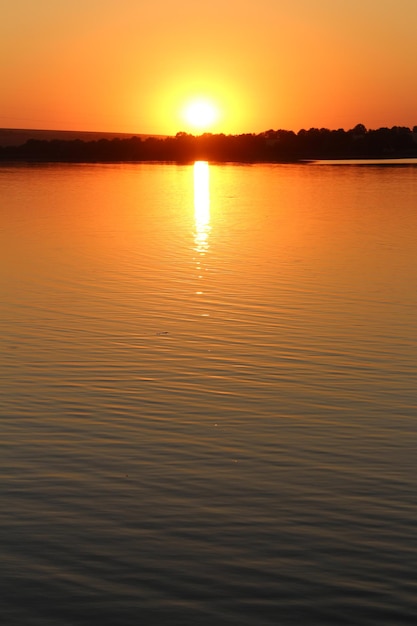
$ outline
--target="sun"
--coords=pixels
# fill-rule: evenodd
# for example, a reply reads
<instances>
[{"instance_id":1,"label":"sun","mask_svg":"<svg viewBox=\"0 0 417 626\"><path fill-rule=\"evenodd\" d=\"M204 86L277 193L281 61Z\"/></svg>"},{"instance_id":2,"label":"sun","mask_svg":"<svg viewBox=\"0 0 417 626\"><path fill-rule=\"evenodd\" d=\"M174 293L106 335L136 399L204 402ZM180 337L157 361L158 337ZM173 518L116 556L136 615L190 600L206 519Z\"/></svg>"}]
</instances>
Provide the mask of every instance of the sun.
<instances>
[{"instance_id":1,"label":"sun","mask_svg":"<svg viewBox=\"0 0 417 626\"><path fill-rule=\"evenodd\" d=\"M203 131L208 130L218 121L219 115L219 110L215 103L208 98L196 98L186 103L182 111L182 118L191 129Z\"/></svg>"}]
</instances>

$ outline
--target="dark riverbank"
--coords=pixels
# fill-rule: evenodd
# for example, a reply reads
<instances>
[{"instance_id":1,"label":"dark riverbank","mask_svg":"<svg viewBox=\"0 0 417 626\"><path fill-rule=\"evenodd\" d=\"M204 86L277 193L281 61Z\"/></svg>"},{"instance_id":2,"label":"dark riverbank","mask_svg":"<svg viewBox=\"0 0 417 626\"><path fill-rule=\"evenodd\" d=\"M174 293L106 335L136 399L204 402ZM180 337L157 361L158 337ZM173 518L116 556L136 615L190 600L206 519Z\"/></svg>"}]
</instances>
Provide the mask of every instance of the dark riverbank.
<instances>
[{"instance_id":1,"label":"dark riverbank","mask_svg":"<svg viewBox=\"0 0 417 626\"><path fill-rule=\"evenodd\" d=\"M311 128L297 132L283 130L269 130L259 134L224 135L207 133L200 136L179 133L174 137L138 136L98 133L73 133L69 131L31 131L41 133L50 132L49 138L32 136L20 145L3 144L0 148L0 161L67 162L169 161L188 162L200 159L221 162L235 161L246 162L292 162L317 159L398 158L417 157L417 128L397 127L369 130L360 124L347 131Z\"/></svg>"}]
</instances>

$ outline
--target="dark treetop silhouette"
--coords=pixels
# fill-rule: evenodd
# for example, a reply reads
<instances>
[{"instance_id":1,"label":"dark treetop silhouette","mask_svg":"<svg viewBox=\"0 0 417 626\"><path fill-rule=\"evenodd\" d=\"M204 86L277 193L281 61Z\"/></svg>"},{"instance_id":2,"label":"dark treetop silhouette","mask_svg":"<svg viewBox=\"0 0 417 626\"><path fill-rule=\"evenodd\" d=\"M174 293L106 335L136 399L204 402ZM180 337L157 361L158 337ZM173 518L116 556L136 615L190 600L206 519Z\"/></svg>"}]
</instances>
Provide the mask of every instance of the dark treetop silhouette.
<instances>
[{"instance_id":1,"label":"dark treetop silhouette","mask_svg":"<svg viewBox=\"0 0 417 626\"><path fill-rule=\"evenodd\" d=\"M348 131L342 129L334 130L313 128L296 133L288 130L270 130L257 134L224 135L208 133L198 136L180 132L174 137L139 137L102 139L89 141L78 139L69 140L55 139L50 140L30 139L21 145L0 147L0 161L68 162L164 161L191 162L197 160L207 160L215 162L294 162L302 160L357 158L384 158L417 157L417 125L412 129L405 127L380 128L376 130L367 130L364 125L359 124Z\"/></svg>"}]
</instances>

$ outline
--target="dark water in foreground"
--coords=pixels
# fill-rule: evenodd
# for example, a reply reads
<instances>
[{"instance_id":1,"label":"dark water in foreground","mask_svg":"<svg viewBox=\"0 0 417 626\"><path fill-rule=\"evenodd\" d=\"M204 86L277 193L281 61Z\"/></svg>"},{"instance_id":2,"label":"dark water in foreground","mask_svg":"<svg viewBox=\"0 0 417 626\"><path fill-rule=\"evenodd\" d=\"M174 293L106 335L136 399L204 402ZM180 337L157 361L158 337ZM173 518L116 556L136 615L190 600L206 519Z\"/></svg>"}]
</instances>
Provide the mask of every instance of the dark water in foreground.
<instances>
[{"instance_id":1,"label":"dark water in foreground","mask_svg":"<svg viewBox=\"0 0 417 626\"><path fill-rule=\"evenodd\" d=\"M335 166L184 166L143 164L139 165L17 167L0 169L0 218L1 292L0 325L1 613L7 626L214 625L218 626L415 624L417 612L417 324L417 167Z\"/></svg>"}]
</instances>

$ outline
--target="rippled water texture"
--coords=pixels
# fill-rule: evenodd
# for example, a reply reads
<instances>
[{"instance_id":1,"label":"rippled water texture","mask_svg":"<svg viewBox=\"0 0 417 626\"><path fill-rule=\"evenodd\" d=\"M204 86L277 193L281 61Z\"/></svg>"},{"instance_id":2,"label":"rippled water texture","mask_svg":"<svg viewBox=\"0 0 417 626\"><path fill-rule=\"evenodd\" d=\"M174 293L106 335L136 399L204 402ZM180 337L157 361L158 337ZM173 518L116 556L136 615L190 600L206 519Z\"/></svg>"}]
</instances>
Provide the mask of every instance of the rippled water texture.
<instances>
[{"instance_id":1,"label":"rippled water texture","mask_svg":"<svg viewBox=\"0 0 417 626\"><path fill-rule=\"evenodd\" d=\"M118 165L3 167L0 171L1 339L0 458L2 496L0 513L2 616L8 626L161 626L414 625L416 613L417 423L417 168L343 165Z\"/></svg>"}]
</instances>

